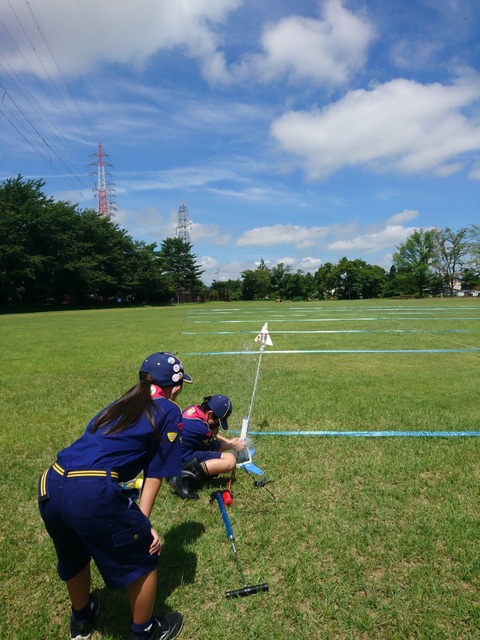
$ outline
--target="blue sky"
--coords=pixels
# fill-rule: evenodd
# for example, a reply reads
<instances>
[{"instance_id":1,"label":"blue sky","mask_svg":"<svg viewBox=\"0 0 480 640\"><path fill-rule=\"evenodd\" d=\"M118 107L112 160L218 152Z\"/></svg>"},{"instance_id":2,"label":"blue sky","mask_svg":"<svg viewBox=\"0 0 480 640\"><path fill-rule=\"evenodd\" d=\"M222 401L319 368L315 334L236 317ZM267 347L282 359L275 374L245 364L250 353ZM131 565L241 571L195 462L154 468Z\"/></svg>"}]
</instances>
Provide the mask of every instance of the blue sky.
<instances>
[{"instance_id":1,"label":"blue sky","mask_svg":"<svg viewBox=\"0 0 480 640\"><path fill-rule=\"evenodd\" d=\"M108 156L117 209L112 216L134 239L158 243L175 234L180 202L187 206L193 252L205 271L203 280L236 278L263 259L270 267L280 262L313 273L323 262L360 258L389 270L393 253L415 228L448 227L455 230L479 222L480 178L480 17L477 0L289 0L101 0L63 0L57 3L34 0L0 0L0 136L0 179L15 176L44 179L46 194L94 209L95 155L100 141Z\"/></svg>"}]
</instances>

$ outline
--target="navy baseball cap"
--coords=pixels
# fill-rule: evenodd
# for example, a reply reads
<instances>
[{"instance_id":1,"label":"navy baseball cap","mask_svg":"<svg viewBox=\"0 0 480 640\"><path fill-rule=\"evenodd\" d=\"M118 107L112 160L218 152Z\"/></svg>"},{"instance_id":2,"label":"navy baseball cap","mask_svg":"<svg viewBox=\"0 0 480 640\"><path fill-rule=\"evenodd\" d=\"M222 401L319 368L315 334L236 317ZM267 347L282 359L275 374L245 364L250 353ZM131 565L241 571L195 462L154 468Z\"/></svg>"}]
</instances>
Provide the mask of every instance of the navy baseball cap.
<instances>
[{"instance_id":1,"label":"navy baseball cap","mask_svg":"<svg viewBox=\"0 0 480 640\"><path fill-rule=\"evenodd\" d=\"M149 356L144 360L139 373L148 373L153 376L155 384L161 387L169 387L183 382L192 383L192 378L184 372L183 363L174 355L168 352L158 352Z\"/></svg>"},{"instance_id":2,"label":"navy baseball cap","mask_svg":"<svg viewBox=\"0 0 480 640\"><path fill-rule=\"evenodd\" d=\"M210 410L212 410L215 415L220 421L222 429L226 431L228 428L228 424L227 420L231 414L233 409L232 404L229 398L223 395L219 394L212 396L208 399L207 404Z\"/></svg>"}]
</instances>

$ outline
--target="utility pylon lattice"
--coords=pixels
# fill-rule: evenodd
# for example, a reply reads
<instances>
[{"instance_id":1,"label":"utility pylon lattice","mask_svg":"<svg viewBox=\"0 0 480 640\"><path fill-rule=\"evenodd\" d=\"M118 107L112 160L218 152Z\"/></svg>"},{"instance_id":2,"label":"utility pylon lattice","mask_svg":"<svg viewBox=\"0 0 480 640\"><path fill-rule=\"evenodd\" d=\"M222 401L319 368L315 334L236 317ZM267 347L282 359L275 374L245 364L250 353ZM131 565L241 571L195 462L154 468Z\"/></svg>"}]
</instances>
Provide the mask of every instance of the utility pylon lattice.
<instances>
[{"instance_id":1,"label":"utility pylon lattice","mask_svg":"<svg viewBox=\"0 0 480 640\"><path fill-rule=\"evenodd\" d=\"M185 242L190 243L190 238L189 229L192 225L191 221L188 218L188 209L182 201L179 206L178 215L178 220L176 228L176 236Z\"/></svg>"},{"instance_id":2,"label":"utility pylon lattice","mask_svg":"<svg viewBox=\"0 0 480 640\"><path fill-rule=\"evenodd\" d=\"M91 155L91 157L97 157L97 163L92 163L88 166L97 166L97 172L90 175L97 175L97 181L93 189L93 191L98 202L98 215L109 216L111 212L116 210L115 202L112 195L114 191L114 183L107 181L106 176L111 176L112 175L105 167L113 168L113 165L112 165L104 159L110 157L104 151L102 143L99 143L97 153Z\"/></svg>"}]
</instances>

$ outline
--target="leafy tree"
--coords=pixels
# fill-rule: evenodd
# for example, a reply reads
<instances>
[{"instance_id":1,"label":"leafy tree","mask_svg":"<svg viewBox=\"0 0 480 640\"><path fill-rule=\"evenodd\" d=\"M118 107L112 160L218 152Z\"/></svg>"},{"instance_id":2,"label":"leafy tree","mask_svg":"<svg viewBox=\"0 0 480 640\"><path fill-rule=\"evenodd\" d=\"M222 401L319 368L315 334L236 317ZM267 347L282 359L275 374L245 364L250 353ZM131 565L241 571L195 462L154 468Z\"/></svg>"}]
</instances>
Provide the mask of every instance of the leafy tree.
<instances>
[{"instance_id":1,"label":"leafy tree","mask_svg":"<svg viewBox=\"0 0 480 640\"><path fill-rule=\"evenodd\" d=\"M470 268L480 274L480 226L471 224L469 228L469 236L468 236L470 244Z\"/></svg>"},{"instance_id":2,"label":"leafy tree","mask_svg":"<svg viewBox=\"0 0 480 640\"><path fill-rule=\"evenodd\" d=\"M293 271L292 267L283 263L279 263L270 270L270 276L271 292L274 297L279 298L289 298L289 289L291 288L289 282L291 278Z\"/></svg>"},{"instance_id":3,"label":"leafy tree","mask_svg":"<svg viewBox=\"0 0 480 640\"><path fill-rule=\"evenodd\" d=\"M358 299L361 294L361 284L359 276L359 261L351 261L344 257L338 262L334 270L335 276L335 288L336 296L340 299Z\"/></svg>"},{"instance_id":4,"label":"leafy tree","mask_svg":"<svg viewBox=\"0 0 480 640\"><path fill-rule=\"evenodd\" d=\"M315 299L317 296L316 287L316 283L313 273L307 272L303 278L303 284L304 298L308 300L309 299Z\"/></svg>"},{"instance_id":5,"label":"leafy tree","mask_svg":"<svg viewBox=\"0 0 480 640\"><path fill-rule=\"evenodd\" d=\"M314 277L319 298L324 299L331 297L334 295L336 284L335 266L331 262L326 262L315 272Z\"/></svg>"},{"instance_id":6,"label":"leafy tree","mask_svg":"<svg viewBox=\"0 0 480 640\"><path fill-rule=\"evenodd\" d=\"M404 243L397 247L397 251L393 255L393 262L398 272L398 274L404 276L406 281L412 286L414 286L419 297L423 297L425 290L429 283L432 266L436 258L434 232L430 230L419 229L413 232Z\"/></svg>"},{"instance_id":7,"label":"leafy tree","mask_svg":"<svg viewBox=\"0 0 480 640\"><path fill-rule=\"evenodd\" d=\"M375 298L382 297L385 293L388 280L388 276L385 270L381 267L377 265L371 265L367 263L359 264L359 278L361 289L361 294L363 298Z\"/></svg>"},{"instance_id":8,"label":"leafy tree","mask_svg":"<svg viewBox=\"0 0 480 640\"><path fill-rule=\"evenodd\" d=\"M308 287L311 283L306 277L302 270L297 270L295 273L290 265L285 266L282 262L270 269L271 281L271 292L274 297L287 300L302 299L308 298L312 287Z\"/></svg>"},{"instance_id":9,"label":"leafy tree","mask_svg":"<svg viewBox=\"0 0 480 640\"><path fill-rule=\"evenodd\" d=\"M24 181L20 175L16 178L5 180L0 187L0 301L3 305L9 302L24 303L29 297L34 286L37 272L38 261L31 253L31 244L30 234L32 218L39 216L45 207L53 203L41 191L45 183L40 180L32 180Z\"/></svg>"},{"instance_id":10,"label":"leafy tree","mask_svg":"<svg viewBox=\"0 0 480 640\"><path fill-rule=\"evenodd\" d=\"M440 230L438 229L433 230L433 234L435 254L433 265L443 281L444 285L448 287L450 291L450 295L453 295L454 286L464 265L464 259L469 252L470 244L467 237L469 233L467 228L463 228L455 232L448 227Z\"/></svg>"},{"instance_id":11,"label":"leafy tree","mask_svg":"<svg viewBox=\"0 0 480 640\"><path fill-rule=\"evenodd\" d=\"M462 285L467 288L473 288L480 284L480 272L474 269L469 268L465 268L461 275Z\"/></svg>"},{"instance_id":12,"label":"leafy tree","mask_svg":"<svg viewBox=\"0 0 480 640\"><path fill-rule=\"evenodd\" d=\"M79 240L81 249L79 269L82 280L80 286L85 289L85 294L98 297L104 301L117 297L124 292L124 284L127 277L129 259L131 258L134 247L133 240L108 217L100 216L95 211L86 211L79 217Z\"/></svg>"},{"instance_id":13,"label":"leafy tree","mask_svg":"<svg viewBox=\"0 0 480 640\"><path fill-rule=\"evenodd\" d=\"M383 295L387 282L387 274L384 269L376 265L371 265L360 259L349 260L345 256L339 262L333 270L335 294L338 298L344 299L374 298Z\"/></svg>"},{"instance_id":14,"label":"leafy tree","mask_svg":"<svg viewBox=\"0 0 480 640\"><path fill-rule=\"evenodd\" d=\"M12 303L27 306L42 303L86 303L121 298L135 299L139 295L144 298L163 301L171 293L156 264L155 245L148 246L135 242L109 218L104 217L91 210L80 212L73 205L48 198L42 192L43 182L39 180L24 180L20 177L5 181L0 187L0 303Z\"/></svg>"},{"instance_id":15,"label":"leafy tree","mask_svg":"<svg viewBox=\"0 0 480 640\"><path fill-rule=\"evenodd\" d=\"M162 242L158 256L158 264L161 274L164 275L169 288L177 293L182 289L191 292L200 292L204 287L203 283L200 278L203 272L196 261L196 256L192 254L192 244L177 237L172 238L167 238Z\"/></svg>"},{"instance_id":16,"label":"leafy tree","mask_svg":"<svg viewBox=\"0 0 480 640\"><path fill-rule=\"evenodd\" d=\"M132 254L128 257L125 280L123 286L119 292L120 297L126 302L132 302L152 304L158 304L170 302L175 297L175 290L170 287L167 277L163 275L158 265L158 257L155 243L149 244L138 241L134 241Z\"/></svg>"},{"instance_id":17,"label":"leafy tree","mask_svg":"<svg viewBox=\"0 0 480 640\"><path fill-rule=\"evenodd\" d=\"M399 286L397 274L397 268L393 264L389 271L385 288L384 293L385 297L395 297L403 293Z\"/></svg>"},{"instance_id":18,"label":"leafy tree","mask_svg":"<svg viewBox=\"0 0 480 640\"><path fill-rule=\"evenodd\" d=\"M247 270L242 273L242 300L257 300L264 299L270 295L271 291L271 274L269 269L262 258L259 264L255 270Z\"/></svg>"},{"instance_id":19,"label":"leafy tree","mask_svg":"<svg viewBox=\"0 0 480 640\"><path fill-rule=\"evenodd\" d=\"M306 280L305 275L302 270L298 270L294 273L290 273L288 277L286 283L286 299L293 300L299 300L307 298Z\"/></svg>"},{"instance_id":20,"label":"leafy tree","mask_svg":"<svg viewBox=\"0 0 480 640\"><path fill-rule=\"evenodd\" d=\"M227 301L240 300L242 291L242 283L240 279L236 280L230 279L225 281L219 281L213 280L211 287L211 291L216 292L218 299Z\"/></svg>"},{"instance_id":21,"label":"leafy tree","mask_svg":"<svg viewBox=\"0 0 480 640\"><path fill-rule=\"evenodd\" d=\"M342 299L374 298L384 295L388 279L388 275L384 269L376 265L371 265L360 259L352 260L344 257L335 265L327 262L318 269L314 277L319 298L335 297Z\"/></svg>"}]
</instances>

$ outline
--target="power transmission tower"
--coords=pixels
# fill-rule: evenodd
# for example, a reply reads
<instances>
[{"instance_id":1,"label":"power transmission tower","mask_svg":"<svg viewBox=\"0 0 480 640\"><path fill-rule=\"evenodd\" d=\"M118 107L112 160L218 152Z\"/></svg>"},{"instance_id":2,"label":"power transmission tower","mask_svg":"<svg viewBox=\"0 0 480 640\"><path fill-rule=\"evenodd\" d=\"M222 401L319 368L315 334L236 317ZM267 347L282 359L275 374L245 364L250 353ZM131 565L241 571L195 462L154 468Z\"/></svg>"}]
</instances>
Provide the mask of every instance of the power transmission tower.
<instances>
[{"instance_id":1,"label":"power transmission tower","mask_svg":"<svg viewBox=\"0 0 480 640\"><path fill-rule=\"evenodd\" d=\"M105 167L112 168L114 167L104 159L110 157L104 151L102 143L98 143L98 152L90 155L98 160L94 163L92 163L88 166L96 166L97 171L91 175L97 175L97 181L93 189L95 196L98 201L98 215L109 216L111 212L116 210L114 199L112 195L114 191L114 183L107 181L106 176L111 177L111 173Z\"/></svg>"},{"instance_id":2,"label":"power transmission tower","mask_svg":"<svg viewBox=\"0 0 480 640\"><path fill-rule=\"evenodd\" d=\"M185 242L190 243L190 238L189 229L192 225L191 221L188 218L188 209L182 201L179 206L178 215L178 220L176 228L176 236Z\"/></svg>"}]
</instances>

